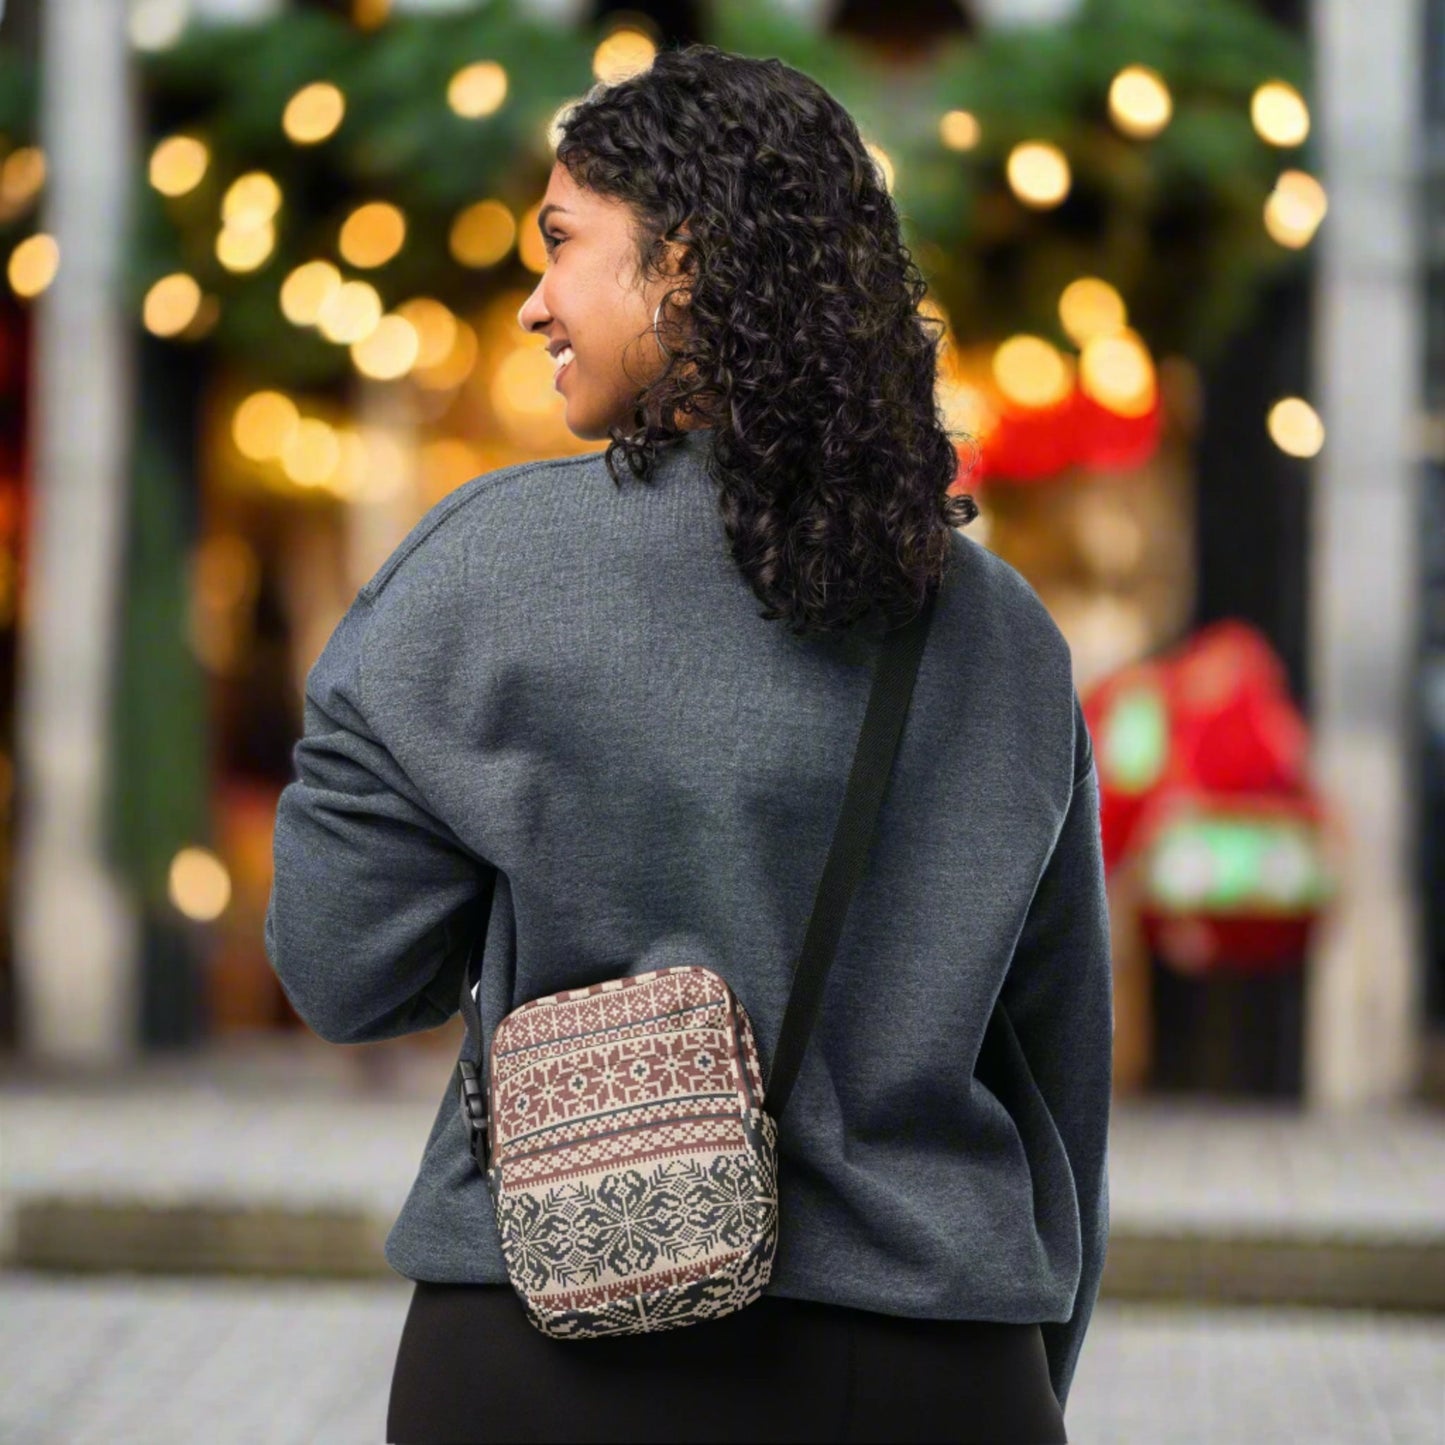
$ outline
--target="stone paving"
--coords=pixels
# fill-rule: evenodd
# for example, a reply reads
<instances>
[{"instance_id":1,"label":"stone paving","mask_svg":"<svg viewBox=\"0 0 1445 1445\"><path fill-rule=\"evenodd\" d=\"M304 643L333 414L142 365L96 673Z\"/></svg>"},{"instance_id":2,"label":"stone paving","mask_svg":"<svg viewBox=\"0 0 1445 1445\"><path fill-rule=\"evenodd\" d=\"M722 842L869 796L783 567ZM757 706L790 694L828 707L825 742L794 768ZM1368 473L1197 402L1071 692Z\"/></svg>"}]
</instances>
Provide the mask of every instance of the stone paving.
<instances>
[{"instance_id":1,"label":"stone paving","mask_svg":"<svg viewBox=\"0 0 1445 1445\"><path fill-rule=\"evenodd\" d=\"M409 1295L406 1282L350 1284L43 1275L20 1272L0 1276L0 1440L21 1445L342 1445L376 1445L382 1441L391 1370ZM1445 1319L1318 1310L1221 1309L1104 1303L1098 1307L1080 1362L1066 1419L1076 1445L1440 1445L1445 1438Z\"/></svg>"}]
</instances>

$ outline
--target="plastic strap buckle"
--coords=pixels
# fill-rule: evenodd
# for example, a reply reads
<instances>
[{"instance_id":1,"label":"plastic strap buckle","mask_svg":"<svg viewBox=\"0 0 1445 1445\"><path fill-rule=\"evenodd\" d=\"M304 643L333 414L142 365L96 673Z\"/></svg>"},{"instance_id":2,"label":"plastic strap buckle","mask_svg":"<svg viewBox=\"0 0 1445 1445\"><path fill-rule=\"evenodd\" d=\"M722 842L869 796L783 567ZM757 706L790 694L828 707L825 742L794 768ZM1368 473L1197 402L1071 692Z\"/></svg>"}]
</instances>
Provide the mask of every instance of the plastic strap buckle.
<instances>
[{"instance_id":1,"label":"plastic strap buckle","mask_svg":"<svg viewBox=\"0 0 1445 1445\"><path fill-rule=\"evenodd\" d=\"M467 1131L470 1151L479 1168L485 1173L487 1166L487 1119L485 1099L476 1065L465 1059L458 1063L458 1082L459 1102Z\"/></svg>"}]
</instances>

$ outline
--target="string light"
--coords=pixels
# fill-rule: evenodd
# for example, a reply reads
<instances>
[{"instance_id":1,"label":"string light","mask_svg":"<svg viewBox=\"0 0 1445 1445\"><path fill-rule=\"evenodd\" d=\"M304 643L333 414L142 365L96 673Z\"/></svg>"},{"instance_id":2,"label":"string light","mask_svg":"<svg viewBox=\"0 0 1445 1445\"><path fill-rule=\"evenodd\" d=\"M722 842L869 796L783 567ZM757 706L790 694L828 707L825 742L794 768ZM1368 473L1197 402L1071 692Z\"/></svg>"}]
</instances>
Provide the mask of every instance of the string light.
<instances>
[{"instance_id":1,"label":"string light","mask_svg":"<svg viewBox=\"0 0 1445 1445\"><path fill-rule=\"evenodd\" d=\"M1302 170L1293 169L1282 172L1264 206L1264 224L1269 235L1279 244L1292 249L1302 248L1309 243L1327 213L1328 203L1326 192L1318 180Z\"/></svg>"},{"instance_id":2,"label":"string light","mask_svg":"<svg viewBox=\"0 0 1445 1445\"><path fill-rule=\"evenodd\" d=\"M11 153L0 167L0 203L9 215L15 215L36 196L44 184L47 172L46 160L43 151L39 147L28 146L18 148Z\"/></svg>"},{"instance_id":3,"label":"string light","mask_svg":"<svg viewBox=\"0 0 1445 1445\"><path fill-rule=\"evenodd\" d=\"M1286 454L1303 459L1311 458L1319 453L1324 444L1325 432L1321 419L1308 402L1298 397L1288 397L1277 401L1268 414L1267 425L1272 440Z\"/></svg>"},{"instance_id":4,"label":"string light","mask_svg":"<svg viewBox=\"0 0 1445 1445\"><path fill-rule=\"evenodd\" d=\"M204 177L210 161L209 150L203 142L193 136L177 135L161 140L151 153L148 170L150 184L163 195L177 197L188 193L196 187Z\"/></svg>"},{"instance_id":5,"label":"string light","mask_svg":"<svg viewBox=\"0 0 1445 1445\"><path fill-rule=\"evenodd\" d=\"M415 363L417 368L428 368L440 365L451 353L457 338L458 328L457 317L442 303L430 297L416 297L395 308L397 314L410 322L418 338L418 352Z\"/></svg>"},{"instance_id":6,"label":"string light","mask_svg":"<svg viewBox=\"0 0 1445 1445\"><path fill-rule=\"evenodd\" d=\"M1050 142L1024 142L1014 147L1007 160L1006 171L1010 186L1020 200L1035 209L1047 209L1059 205L1068 194L1071 184L1071 175L1068 161L1060 148Z\"/></svg>"},{"instance_id":7,"label":"string light","mask_svg":"<svg viewBox=\"0 0 1445 1445\"><path fill-rule=\"evenodd\" d=\"M1061 294L1058 310L1062 327L1076 345L1082 346L1094 336L1117 331L1127 324L1127 311L1123 299L1113 286L1099 278L1082 277L1069 284Z\"/></svg>"},{"instance_id":8,"label":"string light","mask_svg":"<svg viewBox=\"0 0 1445 1445\"><path fill-rule=\"evenodd\" d=\"M185 847L174 856L168 869L168 895L174 907L186 917L199 922L212 922L224 912L231 899L232 887L229 873L220 858L208 849L197 847Z\"/></svg>"},{"instance_id":9,"label":"string light","mask_svg":"<svg viewBox=\"0 0 1445 1445\"><path fill-rule=\"evenodd\" d=\"M1072 378L1068 364L1059 351L1042 337L1020 335L1009 339L997 348L992 361L993 376L1000 390L1007 399L1021 406L1042 408L1054 405L1063 400L1072 385Z\"/></svg>"},{"instance_id":10,"label":"string light","mask_svg":"<svg viewBox=\"0 0 1445 1445\"><path fill-rule=\"evenodd\" d=\"M184 331L196 318L201 308L202 294L199 284L188 274L179 271L162 278L149 288L143 303L143 322L147 330L160 337L173 337Z\"/></svg>"},{"instance_id":11,"label":"string light","mask_svg":"<svg viewBox=\"0 0 1445 1445\"><path fill-rule=\"evenodd\" d=\"M1135 332L1124 330L1111 334L1094 336L1084 345L1079 362L1080 389L1100 405L1119 416L1136 417L1147 415L1155 404L1157 387L1153 362L1148 350Z\"/></svg>"},{"instance_id":12,"label":"string light","mask_svg":"<svg viewBox=\"0 0 1445 1445\"><path fill-rule=\"evenodd\" d=\"M352 359L358 371L371 379L388 380L399 378L412 369L418 358L420 346L416 328L404 317L394 313L382 317L370 334L351 346Z\"/></svg>"},{"instance_id":13,"label":"string light","mask_svg":"<svg viewBox=\"0 0 1445 1445\"><path fill-rule=\"evenodd\" d=\"M364 339L379 323L383 310L380 297L374 288L367 283L355 280L344 282L325 299L318 312L317 324L322 334L333 343L349 345Z\"/></svg>"},{"instance_id":14,"label":"string light","mask_svg":"<svg viewBox=\"0 0 1445 1445\"><path fill-rule=\"evenodd\" d=\"M289 322L298 326L315 325L324 304L342 284L342 275L334 265L324 260L313 260L297 267L285 278L280 293L281 310Z\"/></svg>"},{"instance_id":15,"label":"string light","mask_svg":"<svg viewBox=\"0 0 1445 1445\"><path fill-rule=\"evenodd\" d=\"M1131 65L1120 71L1114 78L1109 91L1109 104L1111 115L1117 127L1128 136L1141 139L1151 138L1163 130L1172 116L1172 98L1163 78L1156 70L1142 65Z\"/></svg>"},{"instance_id":16,"label":"string light","mask_svg":"<svg viewBox=\"0 0 1445 1445\"><path fill-rule=\"evenodd\" d=\"M493 115L501 106L509 89L506 68L494 61L481 61L469 65L456 72L449 83L447 97L449 106L459 116L469 119L478 119Z\"/></svg>"},{"instance_id":17,"label":"string light","mask_svg":"<svg viewBox=\"0 0 1445 1445\"><path fill-rule=\"evenodd\" d=\"M20 242L11 254L7 268L8 281L17 296L27 299L39 295L52 283L58 270L60 259L59 247L54 237L46 233L37 233Z\"/></svg>"},{"instance_id":18,"label":"string light","mask_svg":"<svg viewBox=\"0 0 1445 1445\"><path fill-rule=\"evenodd\" d=\"M284 110L282 120L283 129L288 138L298 145L315 145L327 139L340 127L346 110L345 98L339 88L330 82L318 81L304 86L291 97Z\"/></svg>"},{"instance_id":19,"label":"string light","mask_svg":"<svg viewBox=\"0 0 1445 1445\"><path fill-rule=\"evenodd\" d=\"M406 240L406 224L404 215L395 205L385 202L372 202L359 207L348 216L341 229L338 245L341 255L352 265L362 269L376 268L385 264L396 256Z\"/></svg>"},{"instance_id":20,"label":"string light","mask_svg":"<svg viewBox=\"0 0 1445 1445\"><path fill-rule=\"evenodd\" d=\"M263 462L273 460L280 456L285 441L299 423L298 409L290 398L275 390L266 390L249 395L237 408L232 421L232 438L239 452L252 461Z\"/></svg>"},{"instance_id":21,"label":"string light","mask_svg":"<svg viewBox=\"0 0 1445 1445\"><path fill-rule=\"evenodd\" d=\"M508 254L517 236L517 224L508 207L498 200L488 199L469 206L455 218L449 234L449 247L454 258L465 267L478 268L494 265Z\"/></svg>"},{"instance_id":22,"label":"string light","mask_svg":"<svg viewBox=\"0 0 1445 1445\"><path fill-rule=\"evenodd\" d=\"M1307 138L1310 128L1310 115L1305 100L1295 88L1282 81L1269 81L1256 88L1251 100L1251 120L1256 132L1266 143L1283 148L1298 147Z\"/></svg>"},{"instance_id":23,"label":"string light","mask_svg":"<svg viewBox=\"0 0 1445 1445\"><path fill-rule=\"evenodd\" d=\"M653 40L641 31L628 27L620 27L601 41L594 52L592 70L597 79L607 85L616 84L648 69L654 61L657 47Z\"/></svg>"},{"instance_id":24,"label":"string light","mask_svg":"<svg viewBox=\"0 0 1445 1445\"><path fill-rule=\"evenodd\" d=\"M941 118L939 124L940 139L947 148L957 151L967 151L976 147L981 137L981 128L974 114L964 110L954 109L946 112Z\"/></svg>"}]
</instances>

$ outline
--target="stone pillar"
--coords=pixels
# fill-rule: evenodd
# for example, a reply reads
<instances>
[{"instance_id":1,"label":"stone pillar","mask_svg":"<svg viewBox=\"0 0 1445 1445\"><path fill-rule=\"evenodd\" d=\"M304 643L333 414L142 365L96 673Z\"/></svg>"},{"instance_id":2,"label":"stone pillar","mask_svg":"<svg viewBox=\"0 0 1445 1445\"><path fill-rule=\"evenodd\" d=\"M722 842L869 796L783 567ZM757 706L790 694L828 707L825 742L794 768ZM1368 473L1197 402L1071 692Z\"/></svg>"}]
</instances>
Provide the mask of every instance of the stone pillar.
<instances>
[{"instance_id":1,"label":"stone pillar","mask_svg":"<svg viewBox=\"0 0 1445 1445\"><path fill-rule=\"evenodd\" d=\"M56 237L60 250L59 275L37 301L34 378L34 493L18 671L17 748L20 805L17 822L14 933L20 1051L41 1063L110 1064L135 1051L136 929L131 903L101 856L105 792L109 768L109 710L116 648L129 438L131 319L118 292L128 197L135 170L127 7L116 0L48 0L41 10L41 140L49 166L39 226Z\"/></svg>"},{"instance_id":2,"label":"stone pillar","mask_svg":"<svg viewBox=\"0 0 1445 1445\"><path fill-rule=\"evenodd\" d=\"M1409 686L1418 580L1418 476L1411 451L1421 378L1421 300L1415 275L1417 164L1424 34L1421 0L1317 0L1314 9L1316 68L1314 162L1329 193L1329 212L1316 240L1319 254L1315 401L1328 431L1313 473L1310 603L1310 687L1317 776L1329 799L1342 811L1346 840L1340 909L1314 951L1306 1029L1306 1099L1315 1106L1380 1104L1410 1095L1421 1063L1423 951L1419 910L1412 892Z\"/></svg>"}]
</instances>

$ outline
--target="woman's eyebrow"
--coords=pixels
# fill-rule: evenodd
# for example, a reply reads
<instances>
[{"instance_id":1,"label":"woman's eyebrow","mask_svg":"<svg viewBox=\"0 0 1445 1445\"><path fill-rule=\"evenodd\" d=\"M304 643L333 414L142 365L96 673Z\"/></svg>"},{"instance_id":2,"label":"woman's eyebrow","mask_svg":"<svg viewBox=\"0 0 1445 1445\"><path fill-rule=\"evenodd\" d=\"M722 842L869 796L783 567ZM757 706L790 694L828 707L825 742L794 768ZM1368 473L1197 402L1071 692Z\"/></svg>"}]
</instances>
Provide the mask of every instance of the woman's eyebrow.
<instances>
[{"instance_id":1,"label":"woman's eyebrow","mask_svg":"<svg viewBox=\"0 0 1445 1445\"><path fill-rule=\"evenodd\" d=\"M549 203L539 211L537 219L538 228L545 234L546 222L549 215L555 211L571 215L570 211L554 203Z\"/></svg>"}]
</instances>

